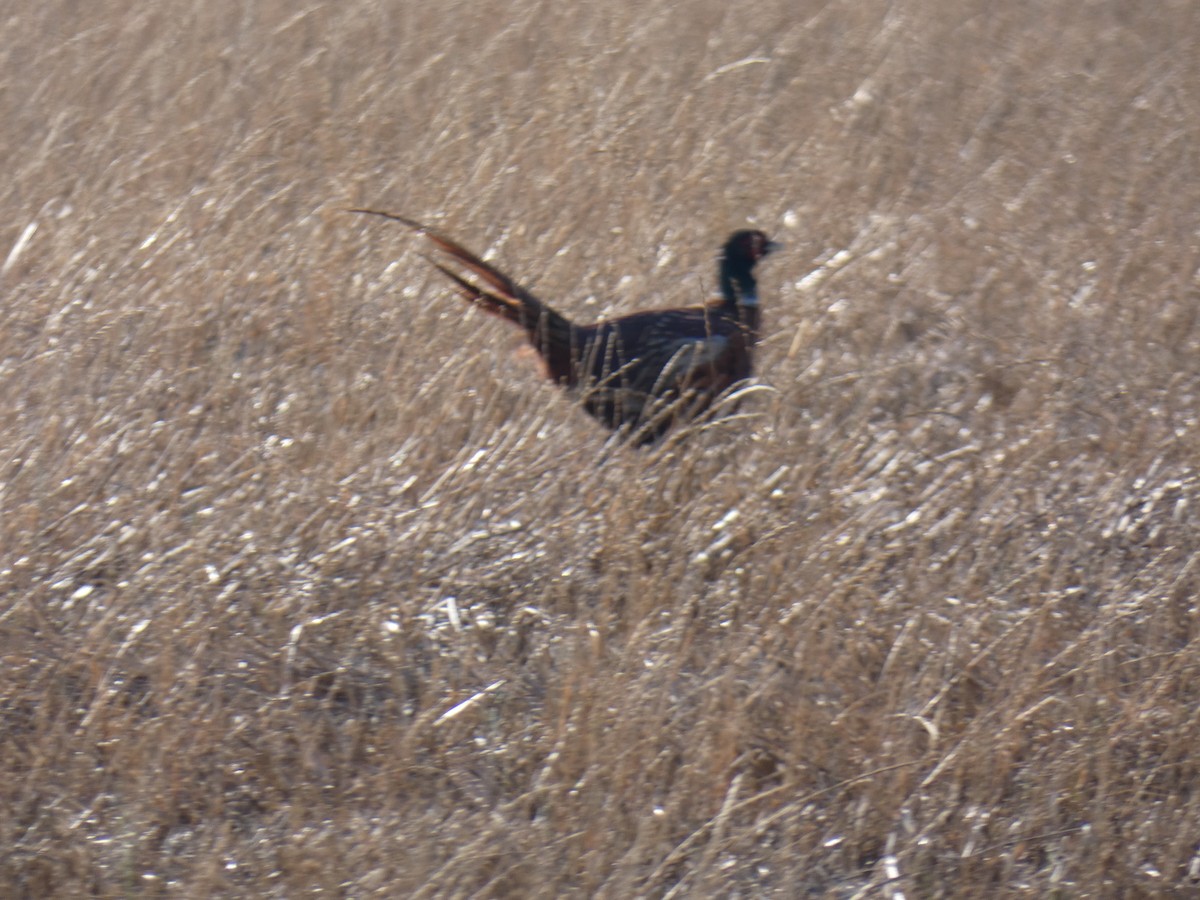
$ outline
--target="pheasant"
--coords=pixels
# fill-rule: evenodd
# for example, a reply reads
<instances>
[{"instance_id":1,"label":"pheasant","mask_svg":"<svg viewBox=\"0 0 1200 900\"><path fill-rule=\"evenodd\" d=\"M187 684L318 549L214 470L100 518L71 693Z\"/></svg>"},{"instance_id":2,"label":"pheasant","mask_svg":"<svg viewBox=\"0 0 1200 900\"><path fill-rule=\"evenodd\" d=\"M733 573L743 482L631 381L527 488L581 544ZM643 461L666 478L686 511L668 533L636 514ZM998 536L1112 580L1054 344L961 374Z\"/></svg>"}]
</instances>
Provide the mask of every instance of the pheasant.
<instances>
[{"instance_id":1,"label":"pheasant","mask_svg":"<svg viewBox=\"0 0 1200 900\"><path fill-rule=\"evenodd\" d=\"M718 264L719 299L703 305L636 312L580 326L534 296L503 273L451 239L412 219L372 209L353 209L349 212L373 215L402 223L427 238L459 272L438 261L429 260L464 300L521 327L541 357L547 376L557 384L580 393L584 409L609 428L625 433L636 444L650 444L660 439L677 422L690 420L708 410L723 392L752 375L753 351L759 339L760 309L754 270L758 262L780 247L759 230L736 230L725 242Z\"/></svg>"}]
</instances>

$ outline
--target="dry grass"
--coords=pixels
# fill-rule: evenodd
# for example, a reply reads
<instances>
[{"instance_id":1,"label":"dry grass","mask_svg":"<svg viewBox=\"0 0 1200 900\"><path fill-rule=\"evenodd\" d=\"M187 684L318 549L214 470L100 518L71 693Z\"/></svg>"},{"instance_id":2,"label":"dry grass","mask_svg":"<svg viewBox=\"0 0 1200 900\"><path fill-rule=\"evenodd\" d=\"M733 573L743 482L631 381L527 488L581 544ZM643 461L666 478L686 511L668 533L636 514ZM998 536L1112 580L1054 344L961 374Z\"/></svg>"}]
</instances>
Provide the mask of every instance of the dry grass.
<instances>
[{"instance_id":1,"label":"dry grass","mask_svg":"<svg viewBox=\"0 0 1200 900\"><path fill-rule=\"evenodd\" d=\"M594 4L349 2L308 7L264 3L18 4L4 18L0 374L0 880L7 896L984 896L1185 895L1200 880L1200 614L1198 610L1200 275L1200 10L1194 2L870 0ZM482 250L579 318L706 296L718 242L749 221L789 244L760 274L768 319L753 417L647 453L606 445L603 431L514 357L515 335L447 299L401 231L338 211L363 202L426 218Z\"/></svg>"}]
</instances>

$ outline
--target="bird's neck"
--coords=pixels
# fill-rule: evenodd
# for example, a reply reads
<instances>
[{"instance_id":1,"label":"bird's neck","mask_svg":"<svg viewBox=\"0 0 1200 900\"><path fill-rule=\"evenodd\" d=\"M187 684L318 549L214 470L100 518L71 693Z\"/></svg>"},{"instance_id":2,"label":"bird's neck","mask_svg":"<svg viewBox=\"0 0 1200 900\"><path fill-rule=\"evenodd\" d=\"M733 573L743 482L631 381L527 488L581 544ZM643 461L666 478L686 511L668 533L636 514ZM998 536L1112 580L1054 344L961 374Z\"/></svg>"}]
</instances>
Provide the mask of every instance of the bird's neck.
<instances>
[{"instance_id":1,"label":"bird's neck","mask_svg":"<svg viewBox=\"0 0 1200 900\"><path fill-rule=\"evenodd\" d=\"M759 301L756 281L751 271L734 269L723 259L720 271L720 286L723 311L742 322L752 333L757 334L759 319Z\"/></svg>"}]
</instances>

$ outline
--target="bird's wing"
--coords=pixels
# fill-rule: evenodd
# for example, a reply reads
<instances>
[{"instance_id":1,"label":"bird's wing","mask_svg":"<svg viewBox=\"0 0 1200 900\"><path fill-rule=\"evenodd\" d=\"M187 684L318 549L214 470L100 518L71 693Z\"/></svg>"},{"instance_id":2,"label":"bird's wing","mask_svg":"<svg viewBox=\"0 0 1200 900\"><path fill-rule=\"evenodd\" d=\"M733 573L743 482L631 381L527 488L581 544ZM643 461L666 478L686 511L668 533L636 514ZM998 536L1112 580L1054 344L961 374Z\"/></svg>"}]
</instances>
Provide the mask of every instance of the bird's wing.
<instances>
[{"instance_id":1,"label":"bird's wing","mask_svg":"<svg viewBox=\"0 0 1200 900\"><path fill-rule=\"evenodd\" d=\"M703 338L682 338L669 343L664 349L665 363L660 369L651 392L656 394L674 387L682 387L690 385L696 377L718 367L731 351L731 341L724 335L718 334Z\"/></svg>"}]
</instances>

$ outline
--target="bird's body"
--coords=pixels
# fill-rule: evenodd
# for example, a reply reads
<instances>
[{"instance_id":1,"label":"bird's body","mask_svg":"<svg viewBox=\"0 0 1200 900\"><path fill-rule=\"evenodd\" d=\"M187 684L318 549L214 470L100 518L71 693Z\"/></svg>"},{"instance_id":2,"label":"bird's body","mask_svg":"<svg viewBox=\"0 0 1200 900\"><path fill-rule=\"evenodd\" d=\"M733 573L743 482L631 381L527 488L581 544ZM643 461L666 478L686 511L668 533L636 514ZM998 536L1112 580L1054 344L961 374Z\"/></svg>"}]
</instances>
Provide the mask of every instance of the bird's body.
<instances>
[{"instance_id":1,"label":"bird's body","mask_svg":"<svg viewBox=\"0 0 1200 900\"><path fill-rule=\"evenodd\" d=\"M542 358L548 378L579 393L585 409L610 428L628 431L637 443L650 443L661 437L677 421L691 419L708 409L723 392L752 375L754 346L758 343L760 318L753 266L776 247L761 231L736 231L726 242L719 263L720 300L705 305L638 312L580 326L529 293L512 279L450 239L410 219L369 209L351 210L400 221L427 237L463 275L438 261L432 264L451 281L461 298L521 327Z\"/></svg>"}]
</instances>

